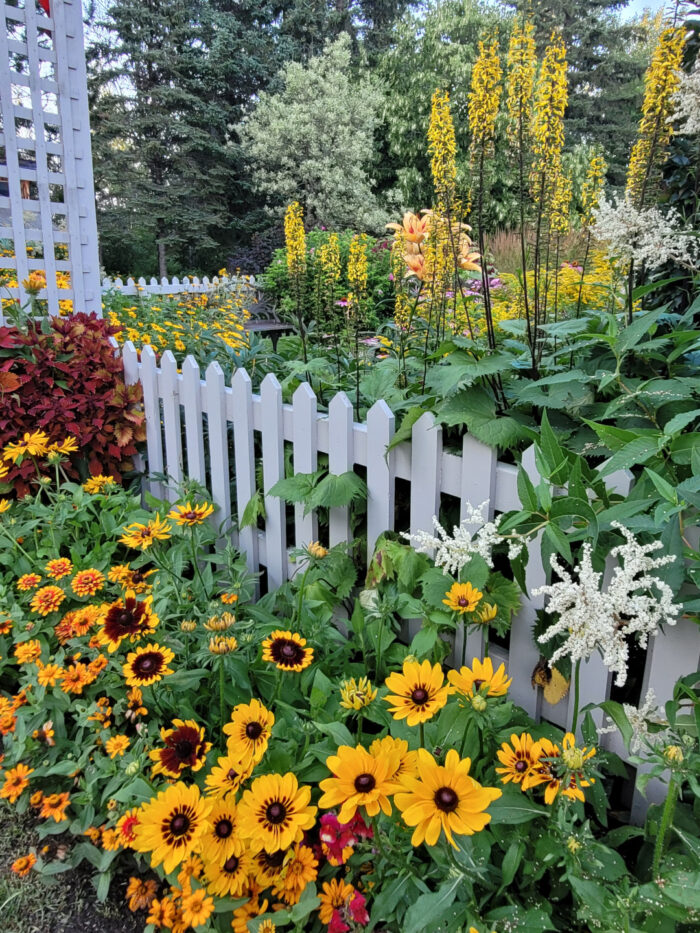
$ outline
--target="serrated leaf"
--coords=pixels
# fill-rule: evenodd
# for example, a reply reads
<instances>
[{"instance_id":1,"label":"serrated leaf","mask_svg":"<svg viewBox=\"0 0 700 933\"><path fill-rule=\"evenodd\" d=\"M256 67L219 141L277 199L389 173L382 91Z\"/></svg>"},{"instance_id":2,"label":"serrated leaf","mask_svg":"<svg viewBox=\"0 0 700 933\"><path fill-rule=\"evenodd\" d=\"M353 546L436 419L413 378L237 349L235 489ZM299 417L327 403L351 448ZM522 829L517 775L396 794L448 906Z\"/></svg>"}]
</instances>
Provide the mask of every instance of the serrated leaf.
<instances>
[{"instance_id":1,"label":"serrated leaf","mask_svg":"<svg viewBox=\"0 0 700 933\"><path fill-rule=\"evenodd\" d=\"M278 481L267 491L267 495L281 498L288 502L295 503L306 502L309 498L317 481L324 471L318 471L314 473L298 473L291 477L284 478Z\"/></svg>"},{"instance_id":2,"label":"serrated leaf","mask_svg":"<svg viewBox=\"0 0 700 933\"><path fill-rule=\"evenodd\" d=\"M365 482L351 470L340 475L328 474L315 485L310 494L306 503L307 511L315 508L324 507L330 508L350 506L353 502L367 498L367 488Z\"/></svg>"},{"instance_id":3,"label":"serrated leaf","mask_svg":"<svg viewBox=\"0 0 700 933\"><path fill-rule=\"evenodd\" d=\"M247 527L257 527L258 519L266 519L266 513L264 496L261 490L257 490L248 502L245 507L239 523L239 529L241 530Z\"/></svg>"},{"instance_id":4,"label":"serrated leaf","mask_svg":"<svg viewBox=\"0 0 700 933\"><path fill-rule=\"evenodd\" d=\"M650 330L659 318L667 310L665 306L662 306L636 317L618 336L616 343L616 347L620 357L637 345Z\"/></svg>"},{"instance_id":5,"label":"serrated leaf","mask_svg":"<svg viewBox=\"0 0 700 933\"><path fill-rule=\"evenodd\" d=\"M658 453L660 447L661 435L654 437L637 437L615 452L611 458L601 467L600 473L603 477L622 469L626 469L643 463Z\"/></svg>"}]
</instances>

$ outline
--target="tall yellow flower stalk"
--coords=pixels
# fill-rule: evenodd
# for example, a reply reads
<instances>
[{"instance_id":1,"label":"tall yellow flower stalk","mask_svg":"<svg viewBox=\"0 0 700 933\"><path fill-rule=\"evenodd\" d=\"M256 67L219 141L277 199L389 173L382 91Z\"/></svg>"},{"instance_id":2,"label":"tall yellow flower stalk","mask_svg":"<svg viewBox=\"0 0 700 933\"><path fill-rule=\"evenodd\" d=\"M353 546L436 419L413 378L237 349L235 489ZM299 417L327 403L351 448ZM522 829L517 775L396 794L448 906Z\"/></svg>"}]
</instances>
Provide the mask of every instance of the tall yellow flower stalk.
<instances>
[{"instance_id":1,"label":"tall yellow flower stalk","mask_svg":"<svg viewBox=\"0 0 700 933\"><path fill-rule=\"evenodd\" d=\"M534 27L531 21L526 20L522 23L518 20L515 25L510 40L507 58L506 101L508 117L508 138L514 154L518 173L518 191L520 222L520 240L523 288L522 303L525 314L529 344L532 352L534 347L531 312L527 285L528 281L526 231L527 214L526 205L526 178L529 172L530 144L533 98L537 65Z\"/></svg>"},{"instance_id":2,"label":"tall yellow flower stalk","mask_svg":"<svg viewBox=\"0 0 700 933\"><path fill-rule=\"evenodd\" d=\"M598 207L604 187L607 168L607 164L600 151L594 149L590 157L585 178L581 191L581 201L582 211L581 222L586 234L586 240L583 260L581 269L576 312L576 318L580 312L584 282L586 273L591 243L591 228L594 222L594 212Z\"/></svg>"},{"instance_id":3,"label":"tall yellow flower stalk","mask_svg":"<svg viewBox=\"0 0 700 933\"><path fill-rule=\"evenodd\" d=\"M469 126L471 135L470 156L472 176L476 182L476 206L479 248L482 258L485 254L485 244L483 212L486 189L486 177L487 159L493 155L497 115L498 116L502 91L502 71L499 54L499 45L497 37L493 36L487 42L479 41L479 54L473 68L468 103ZM491 348L495 348L495 331L492 317L488 275L486 263L482 260L481 269L483 302L488 341Z\"/></svg>"},{"instance_id":4,"label":"tall yellow flower stalk","mask_svg":"<svg viewBox=\"0 0 700 933\"><path fill-rule=\"evenodd\" d=\"M291 282L294 295L295 310L302 347L304 362L308 362L305 328L303 318L306 272L307 265L306 258L306 240L303 219L303 212L301 206L298 202L293 202L287 208L284 221L287 267Z\"/></svg>"},{"instance_id":5,"label":"tall yellow flower stalk","mask_svg":"<svg viewBox=\"0 0 700 933\"><path fill-rule=\"evenodd\" d=\"M341 260L339 239L337 233L331 233L326 243L322 244L319 251L319 277L322 290L322 305L326 324L331 331L336 357L338 376L339 380L341 375L340 350L340 340L341 324L336 303L337 293L337 288L341 275Z\"/></svg>"},{"instance_id":6,"label":"tall yellow flower stalk","mask_svg":"<svg viewBox=\"0 0 700 933\"><path fill-rule=\"evenodd\" d=\"M364 322L364 312L367 298L368 274L367 238L366 234L354 235L349 245L348 272L348 280L350 288L347 298L348 327L354 340L355 348L356 394L356 415L359 421L360 415L360 384L359 345L360 335Z\"/></svg>"},{"instance_id":7,"label":"tall yellow flower stalk","mask_svg":"<svg viewBox=\"0 0 700 933\"><path fill-rule=\"evenodd\" d=\"M570 215L572 195L572 179L561 169L555 180L552 198L550 226L550 230L554 240L555 259L554 266L554 318L556 321L558 314L560 261L561 240L570 231ZM545 304L544 313L546 317L549 288L549 281L545 285Z\"/></svg>"},{"instance_id":8,"label":"tall yellow flower stalk","mask_svg":"<svg viewBox=\"0 0 700 933\"><path fill-rule=\"evenodd\" d=\"M546 47L535 91L532 126L532 146L533 162L531 172L531 188L536 210L534 255L533 260L533 321L530 336L533 368L536 372L541 352L539 337L539 327L545 323L547 302L546 291L548 268L544 270L545 289L542 289L541 263L543 250L548 263L553 203L559 177L562 173L561 160L564 143L564 117L568 96L566 49L561 35L555 32Z\"/></svg>"},{"instance_id":9,"label":"tall yellow flower stalk","mask_svg":"<svg viewBox=\"0 0 700 933\"><path fill-rule=\"evenodd\" d=\"M679 88L685 36L684 30L675 26L662 30L644 79L645 90L637 141L632 150L627 174L626 195L636 209L642 209L655 181L660 173L673 132L673 126L669 120L675 108L672 98Z\"/></svg>"},{"instance_id":10,"label":"tall yellow flower stalk","mask_svg":"<svg viewBox=\"0 0 700 933\"><path fill-rule=\"evenodd\" d=\"M456 189L456 137L450 107L449 93L437 90L432 95L431 112L428 132L429 152L431 159L431 169L437 209L441 214L447 213L454 204Z\"/></svg>"}]
</instances>

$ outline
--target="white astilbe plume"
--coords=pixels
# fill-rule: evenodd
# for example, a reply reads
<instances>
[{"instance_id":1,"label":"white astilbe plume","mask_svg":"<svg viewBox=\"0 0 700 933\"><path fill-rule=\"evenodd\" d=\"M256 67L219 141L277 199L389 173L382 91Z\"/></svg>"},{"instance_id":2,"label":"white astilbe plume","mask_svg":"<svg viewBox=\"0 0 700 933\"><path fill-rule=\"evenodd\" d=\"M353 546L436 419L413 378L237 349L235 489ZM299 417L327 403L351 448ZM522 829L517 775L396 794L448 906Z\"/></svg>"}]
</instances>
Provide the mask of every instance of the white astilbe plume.
<instances>
[{"instance_id":1,"label":"white astilbe plume","mask_svg":"<svg viewBox=\"0 0 700 933\"><path fill-rule=\"evenodd\" d=\"M436 536L420 531L414 534L402 533L403 537L408 539L418 553L429 553L435 550L434 561L437 566L442 567L445 573L456 576L475 554L481 556L490 568L493 568L492 550L504 538L498 531L500 516L494 521L486 521L486 511L489 504L487 500L475 509L470 503L466 504L467 514L458 527L454 526L451 538L435 516L433 520ZM481 525L474 535L468 530L467 525Z\"/></svg>"},{"instance_id":2,"label":"white astilbe plume","mask_svg":"<svg viewBox=\"0 0 700 933\"><path fill-rule=\"evenodd\" d=\"M667 731L651 734L649 730L649 722L661 725L667 722L659 707L653 690L649 689L641 706L638 708L630 704L623 704L624 712L633 732L630 744L630 751L634 754L640 750L647 741L653 744L665 741ZM614 732L618 727L614 724L596 730L600 734Z\"/></svg>"},{"instance_id":3,"label":"white astilbe plume","mask_svg":"<svg viewBox=\"0 0 700 933\"><path fill-rule=\"evenodd\" d=\"M694 70L690 74L682 73L678 90L673 98L676 109L673 115L669 118L669 122L680 122L679 132L688 135L697 135L700 131L700 60L695 63Z\"/></svg>"},{"instance_id":4,"label":"white astilbe plume","mask_svg":"<svg viewBox=\"0 0 700 933\"><path fill-rule=\"evenodd\" d=\"M602 197L599 205L593 212L595 222L592 228L593 237L606 244L608 256L627 262L633 260L640 265L644 264L647 270L651 271L670 262L692 269L697 269L700 256L699 237L688 231L678 213L671 207L663 213L657 206L637 210L627 198L613 204Z\"/></svg>"},{"instance_id":5,"label":"white astilbe plume","mask_svg":"<svg viewBox=\"0 0 700 933\"><path fill-rule=\"evenodd\" d=\"M602 588L602 575L592 568L590 543L585 543L580 564L574 568L575 579L559 562L554 554L550 563L562 580L533 590L533 595L548 596L547 611L559 617L539 639L542 644L559 635L567 636L565 642L554 653L550 660L551 665L564 656L570 657L572 664L590 657L596 649L600 652L605 666L616 675L616 685L622 685L626 682L629 651L626 637L635 635L641 647L646 647L649 635L655 635L661 623L675 624L680 610L673 602L673 593L666 583L650 572L673 561L674 555L652 558L650 554L662 547L662 543L639 544L630 531L617 522L613 522L626 539L625 543L612 549L611 556L620 559L606 588Z\"/></svg>"}]
</instances>

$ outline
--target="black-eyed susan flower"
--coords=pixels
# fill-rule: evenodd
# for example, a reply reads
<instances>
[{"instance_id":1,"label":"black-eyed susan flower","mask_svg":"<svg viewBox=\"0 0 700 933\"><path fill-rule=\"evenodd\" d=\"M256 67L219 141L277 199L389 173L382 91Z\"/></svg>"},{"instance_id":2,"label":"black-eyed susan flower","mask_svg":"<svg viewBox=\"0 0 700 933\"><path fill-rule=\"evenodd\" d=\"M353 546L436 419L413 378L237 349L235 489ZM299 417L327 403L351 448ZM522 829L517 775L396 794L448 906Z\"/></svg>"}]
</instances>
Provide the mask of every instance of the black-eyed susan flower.
<instances>
[{"instance_id":1,"label":"black-eyed susan flower","mask_svg":"<svg viewBox=\"0 0 700 933\"><path fill-rule=\"evenodd\" d=\"M202 524L214 511L214 505L207 503L199 505L196 504L192 505L189 501L185 504L174 507L168 514L168 517L174 521L177 525L184 526L194 526Z\"/></svg>"},{"instance_id":2,"label":"black-eyed susan flower","mask_svg":"<svg viewBox=\"0 0 700 933\"><path fill-rule=\"evenodd\" d=\"M386 685L391 693L383 698L390 705L390 711L396 720L406 719L409 726L428 721L446 704L448 695L448 687L443 685L445 681L440 664L431 665L427 659L421 662L406 660L403 665L402 673L394 672L386 678Z\"/></svg>"},{"instance_id":3,"label":"black-eyed susan flower","mask_svg":"<svg viewBox=\"0 0 700 933\"><path fill-rule=\"evenodd\" d=\"M239 823L241 836L246 839L253 853L264 847L269 852L287 848L295 842L301 841L304 830L309 830L314 823L317 807L310 805L311 791L307 786L299 786L295 775L290 772L283 775L274 773L256 778L249 789L245 791L239 805Z\"/></svg>"},{"instance_id":4,"label":"black-eyed susan flower","mask_svg":"<svg viewBox=\"0 0 700 933\"><path fill-rule=\"evenodd\" d=\"M15 462L22 456L26 454L30 456L43 456L48 450L50 441L48 435L43 431L39 430L31 433L26 432L20 441L7 444L3 450L3 459Z\"/></svg>"},{"instance_id":5,"label":"black-eyed susan flower","mask_svg":"<svg viewBox=\"0 0 700 933\"><path fill-rule=\"evenodd\" d=\"M135 829L139 822L140 808L134 807L129 810L120 817L117 822L116 828L121 845L127 848L131 847L135 839Z\"/></svg>"},{"instance_id":6,"label":"black-eyed susan flower","mask_svg":"<svg viewBox=\"0 0 700 933\"><path fill-rule=\"evenodd\" d=\"M108 573L108 578L110 582L117 583L125 590L130 590L137 594L143 593L149 591L152 587L152 583L148 583L148 578L157 572L155 569L131 569L128 564L112 566Z\"/></svg>"},{"instance_id":7,"label":"black-eyed susan flower","mask_svg":"<svg viewBox=\"0 0 700 933\"><path fill-rule=\"evenodd\" d=\"M167 540L171 535L172 530L169 523L157 516L146 525L139 523L132 523L124 528L119 542L136 549L147 550L156 540Z\"/></svg>"},{"instance_id":8,"label":"black-eyed susan flower","mask_svg":"<svg viewBox=\"0 0 700 933\"><path fill-rule=\"evenodd\" d=\"M203 850L206 859L217 861L227 858L232 855L241 855L245 848L244 844L238 832L237 823L237 807L233 797L215 799L209 818Z\"/></svg>"},{"instance_id":9,"label":"black-eyed susan flower","mask_svg":"<svg viewBox=\"0 0 700 933\"><path fill-rule=\"evenodd\" d=\"M446 598L441 601L451 609L451 610L460 614L469 613L473 613L483 596L482 592L472 586L468 581L467 583L454 583L446 594Z\"/></svg>"},{"instance_id":10,"label":"black-eyed susan flower","mask_svg":"<svg viewBox=\"0 0 700 933\"><path fill-rule=\"evenodd\" d=\"M124 639L129 638L132 642L152 633L159 624L158 616L152 611L152 597L148 596L142 600L137 600L134 591L127 591L125 596L108 605L104 614L99 635L100 644L106 645L109 652L114 653Z\"/></svg>"},{"instance_id":11,"label":"black-eyed susan flower","mask_svg":"<svg viewBox=\"0 0 700 933\"><path fill-rule=\"evenodd\" d=\"M219 635L211 638L208 645L208 649L211 654L218 655L224 655L232 653L236 651L238 647L237 639L233 636L223 636Z\"/></svg>"},{"instance_id":12,"label":"black-eyed susan flower","mask_svg":"<svg viewBox=\"0 0 700 933\"><path fill-rule=\"evenodd\" d=\"M94 495L102 492L107 488L113 485L116 485L116 481L112 475L108 476L101 474L91 477L83 484L82 488L90 494Z\"/></svg>"},{"instance_id":13,"label":"black-eyed susan flower","mask_svg":"<svg viewBox=\"0 0 700 933\"><path fill-rule=\"evenodd\" d=\"M71 582L71 586L75 594L81 597L91 596L98 592L104 584L105 578L103 574L98 570L94 568L90 568L84 570L78 571Z\"/></svg>"},{"instance_id":14,"label":"black-eyed susan flower","mask_svg":"<svg viewBox=\"0 0 700 933\"><path fill-rule=\"evenodd\" d=\"M20 576L16 584L16 588L20 591L28 591L37 587L41 581L41 576L35 573L29 573Z\"/></svg>"},{"instance_id":15,"label":"black-eyed susan flower","mask_svg":"<svg viewBox=\"0 0 700 933\"><path fill-rule=\"evenodd\" d=\"M48 448L48 452L66 456L79 450L79 446L77 440L74 436L67 435L63 441L51 443Z\"/></svg>"},{"instance_id":16,"label":"black-eyed susan flower","mask_svg":"<svg viewBox=\"0 0 700 933\"><path fill-rule=\"evenodd\" d=\"M222 856L218 849L213 850L206 850L205 859L206 876L208 880L207 889L210 894L225 897L229 896L238 897L243 895L247 886L250 869L249 855L242 849L236 854Z\"/></svg>"},{"instance_id":17,"label":"black-eyed susan flower","mask_svg":"<svg viewBox=\"0 0 700 933\"><path fill-rule=\"evenodd\" d=\"M307 547L307 551L310 556L316 559L322 559L327 556L328 550L317 541L312 541Z\"/></svg>"},{"instance_id":18,"label":"black-eyed susan flower","mask_svg":"<svg viewBox=\"0 0 700 933\"><path fill-rule=\"evenodd\" d=\"M149 756L154 763L153 776L160 774L177 779L188 767L193 772L200 770L206 762L206 757L212 743L205 741L205 730L192 720L174 719L170 729L161 728L160 734L163 747L152 750Z\"/></svg>"},{"instance_id":19,"label":"black-eyed susan flower","mask_svg":"<svg viewBox=\"0 0 700 933\"><path fill-rule=\"evenodd\" d=\"M33 611L43 616L45 616L57 610L65 598L65 594L62 589L54 585L41 587L34 595L31 601L30 606Z\"/></svg>"},{"instance_id":20,"label":"black-eyed susan flower","mask_svg":"<svg viewBox=\"0 0 700 933\"><path fill-rule=\"evenodd\" d=\"M213 803L202 797L197 785L187 786L182 782L177 782L166 789L142 807L138 824L135 828L133 847L136 851L151 854L151 865L155 867L162 863L165 872L169 873L190 855L199 852L207 827L208 817Z\"/></svg>"},{"instance_id":21,"label":"black-eyed susan flower","mask_svg":"<svg viewBox=\"0 0 700 933\"><path fill-rule=\"evenodd\" d=\"M389 736L374 740L369 748L370 755L382 760L391 760L396 762L398 757L398 763L395 770L387 776L393 782L400 782L405 775L415 776L417 772L417 751L409 750L407 741Z\"/></svg>"},{"instance_id":22,"label":"black-eyed susan flower","mask_svg":"<svg viewBox=\"0 0 700 933\"><path fill-rule=\"evenodd\" d=\"M245 765L251 763L255 764L261 760L267 748L275 720L274 714L255 698L248 704L240 704L233 708L230 722L224 726L223 731L227 736L228 753Z\"/></svg>"},{"instance_id":23,"label":"black-eyed susan flower","mask_svg":"<svg viewBox=\"0 0 700 933\"><path fill-rule=\"evenodd\" d=\"M245 781L249 778L254 766L254 762L242 763L237 755L231 753L218 758L216 765L205 779L206 794L217 797L235 793Z\"/></svg>"},{"instance_id":24,"label":"black-eyed susan flower","mask_svg":"<svg viewBox=\"0 0 700 933\"><path fill-rule=\"evenodd\" d=\"M490 603L483 603L474 614L472 621L475 622L486 625L495 619L498 613L498 606Z\"/></svg>"},{"instance_id":25,"label":"black-eyed susan flower","mask_svg":"<svg viewBox=\"0 0 700 933\"><path fill-rule=\"evenodd\" d=\"M502 743L501 749L497 751L497 756L503 767L497 767L495 772L501 775L501 782L506 783L511 782L522 785L525 780L530 776L538 765L541 754L541 746L539 742L535 741L529 733L523 733L519 736L513 732L511 736L511 744Z\"/></svg>"},{"instance_id":26,"label":"black-eyed susan flower","mask_svg":"<svg viewBox=\"0 0 700 933\"><path fill-rule=\"evenodd\" d=\"M0 515L10 510L12 504L10 500L4 498L0 498ZM3 477L0 473L0 481Z\"/></svg>"},{"instance_id":27,"label":"black-eyed susan flower","mask_svg":"<svg viewBox=\"0 0 700 933\"><path fill-rule=\"evenodd\" d=\"M377 689L372 687L371 683L367 677L362 677L357 679L351 678L341 682L340 687L341 699L340 706L349 710L358 711L370 705L377 696Z\"/></svg>"},{"instance_id":28,"label":"black-eyed susan flower","mask_svg":"<svg viewBox=\"0 0 700 933\"><path fill-rule=\"evenodd\" d=\"M311 848L302 844L298 844L291 849L285 859L282 871L273 888L273 893L290 906L298 903L305 888L316 879L318 863Z\"/></svg>"},{"instance_id":29,"label":"black-eyed susan flower","mask_svg":"<svg viewBox=\"0 0 700 933\"><path fill-rule=\"evenodd\" d=\"M454 748L447 753L444 765L438 765L434 758L424 749L418 749L418 778L404 777L402 791L396 794L394 800L408 826L415 827L411 842L415 847L424 842L432 846L436 844L442 832L453 847L457 848L453 835L471 835L484 829L492 817L486 811L489 804L503 795L499 789L484 787L469 775L470 759L461 759Z\"/></svg>"},{"instance_id":30,"label":"black-eyed susan flower","mask_svg":"<svg viewBox=\"0 0 700 933\"><path fill-rule=\"evenodd\" d=\"M524 792L545 783L545 803L552 805L561 788L561 782L557 760L560 756L561 750L557 745L543 736L538 742L540 749L540 755L536 765L522 783L521 787Z\"/></svg>"},{"instance_id":31,"label":"black-eyed susan flower","mask_svg":"<svg viewBox=\"0 0 700 933\"><path fill-rule=\"evenodd\" d=\"M398 751L390 751L380 758L370 754L361 744L354 748L350 746L340 746L336 755L327 757L326 764L333 776L321 781L319 786L323 792L318 805L324 809L339 807L338 820L342 823L349 823L359 807L363 807L369 816L375 816L381 811L388 815L392 812L390 798L401 786L390 778L399 768L400 757Z\"/></svg>"},{"instance_id":32,"label":"black-eyed susan flower","mask_svg":"<svg viewBox=\"0 0 700 933\"><path fill-rule=\"evenodd\" d=\"M216 615L212 616L203 624L205 629L210 632L215 632L219 633L224 632L231 628L236 623L236 618L232 613L224 612L220 615Z\"/></svg>"},{"instance_id":33,"label":"black-eyed susan flower","mask_svg":"<svg viewBox=\"0 0 700 933\"><path fill-rule=\"evenodd\" d=\"M307 645L306 639L297 633L289 631L275 630L263 642L262 660L274 663L279 670L299 672L311 665L313 658L313 649Z\"/></svg>"},{"instance_id":34,"label":"black-eyed susan flower","mask_svg":"<svg viewBox=\"0 0 700 933\"><path fill-rule=\"evenodd\" d=\"M116 735L107 740L105 744L105 750L110 758L114 759L118 756L123 757L123 756L130 745L130 739L125 735Z\"/></svg>"},{"instance_id":35,"label":"black-eyed susan flower","mask_svg":"<svg viewBox=\"0 0 700 933\"><path fill-rule=\"evenodd\" d=\"M501 664L495 672L491 658L487 657L483 662L474 657L471 668L464 666L459 671L451 670L447 674L450 694L459 694L470 699L479 693L492 697L505 695L513 679L507 677L504 664Z\"/></svg>"},{"instance_id":36,"label":"black-eyed susan flower","mask_svg":"<svg viewBox=\"0 0 700 933\"><path fill-rule=\"evenodd\" d=\"M262 889L273 886L279 879L283 870L285 860L288 853L284 849L273 852L268 852L263 849L251 856L250 867L250 871L257 883Z\"/></svg>"},{"instance_id":37,"label":"black-eyed susan flower","mask_svg":"<svg viewBox=\"0 0 700 933\"><path fill-rule=\"evenodd\" d=\"M48 561L45 567L46 574L50 579L58 580L68 575L72 572L73 568L72 562L67 558L59 558Z\"/></svg>"},{"instance_id":38,"label":"black-eyed susan flower","mask_svg":"<svg viewBox=\"0 0 700 933\"><path fill-rule=\"evenodd\" d=\"M135 651L129 654L125 663L122 667L127 686L136 687L150 686L173 672L169 665L174 660L174 653L169 649L156 644L138 646Z\"/></svg>"}]
</instances>

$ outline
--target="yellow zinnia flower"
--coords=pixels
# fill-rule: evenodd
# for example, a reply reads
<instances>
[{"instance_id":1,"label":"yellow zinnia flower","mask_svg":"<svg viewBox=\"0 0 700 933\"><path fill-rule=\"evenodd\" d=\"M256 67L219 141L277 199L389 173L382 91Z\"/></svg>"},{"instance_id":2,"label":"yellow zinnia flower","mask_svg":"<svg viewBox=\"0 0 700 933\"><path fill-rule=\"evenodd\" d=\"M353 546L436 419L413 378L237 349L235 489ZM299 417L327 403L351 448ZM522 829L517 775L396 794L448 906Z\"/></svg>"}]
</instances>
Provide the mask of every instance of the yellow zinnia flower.
<instances>
[{"instance_id":1,"label":"yellow zinnia flower","mask_svg":"<svg viewBox=\"0 0 700 933\"><path fill-rule=\"evenodd\" d=\"M450 670L447 675L450 685L449 690L450 694L458 693L465 697L471 698L478 693L484 693L483 686L489 687L484 695L493 697L505 695L509 686L512 682L512 678L507 678L504 663L494 672L492 659L488 657L481 663L477 658L473 658L472 667L462 667L459 671Z\"/></svg>"},{"instance_id":2,"label":"yellow zinnia flower","mask_svg":"<svg viewBox=\"0 0 700 933\"><path fill-rule=\"evenodd\" d=\"M404 777L402 792L396 794L394 798L406 825L415 827L411 842L415 847L424 842L432 846L436 844L443 830L452 847L457 848L453 835L471 835L482 830L490 821L491 815L485 812L490 803L502 796L500 789L484 787L468 775L471 763L470 758L460 759L456 749L448 751L444 765L438 765L432 756L424 749L418 749L418 778Z\"/></svg>"},{"instance_id":3,"label":"yellow zinnia flower","mask_svg":"<svg viewBox=\"0 0 700 933\"><path fill-rule=\"evenodd\" d=\"M443 686L444 678L440 664L431 665L428 660L421 662L405 660L402 673L392 673L386 680L386 685L393 693L382 698L393 706L389 707L395 719L407 719L407 724L411 726L427 721L446 704L448 693L448 686Z\"/></svg>"},{"instance_id":4,"label":"yellow zinnia flower","mask_svg":"<svg viewBox=\"0 0 700 933\"><path fill-rule=\"evenodd\" d=\"M452 610L461 614L474 612L483 595L478 589L472 587L471 583L454 583L442 601L446 605Z\"/></svg>"},{"instance_id":5,"label":"yellow zinnia flower","mask_svg":"<svg viewBox=\"0 0 700 933\"><path fill-rule=\"evenodd\" d=\"M329 757L325 763L334 776L320 781L320 789L324 792L319 801L319 806L325 809L339 806L338 819L340 823L349 823L359 807L364 807L369 816L376 816L381 809L388 816L391 812L390 796L400 789L400 785L391 777L399 771L400 755L396 749L381 757L372 756L361 744L353 748L345 745L339 747L337 754Z\"/></svg>"}]
</instances>

